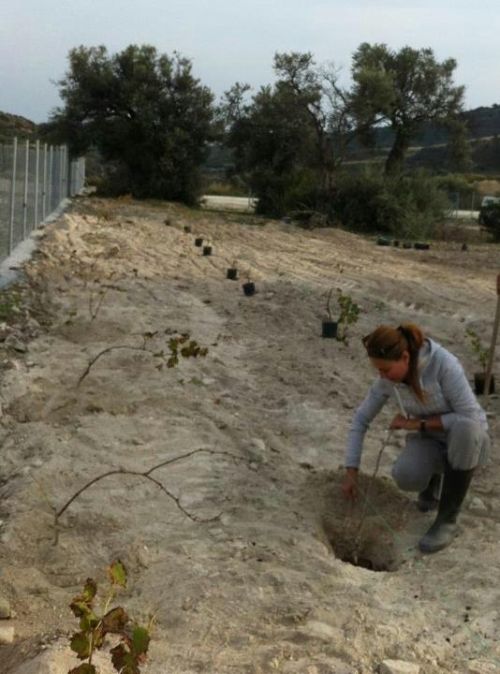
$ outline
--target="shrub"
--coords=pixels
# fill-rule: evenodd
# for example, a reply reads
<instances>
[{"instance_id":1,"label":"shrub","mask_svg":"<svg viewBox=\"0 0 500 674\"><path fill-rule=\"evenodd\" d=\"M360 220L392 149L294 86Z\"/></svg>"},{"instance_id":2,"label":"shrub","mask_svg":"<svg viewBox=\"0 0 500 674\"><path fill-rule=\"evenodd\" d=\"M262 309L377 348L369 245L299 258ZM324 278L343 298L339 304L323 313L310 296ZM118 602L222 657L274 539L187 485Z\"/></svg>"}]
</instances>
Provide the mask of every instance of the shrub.
<instances>
[{"instance_id":1,"label":"shrub","mask_svg":"<svg viewBox=\"0 0 500 674\"><path fill-rule=\"evenodd\" d=\"M450 207L447 198L435 179L422 172L408 176L393 178L369 172L363 175L342 174L337 183L337 192L331 206L335 219L339 220L345 227L362 232L381 232L404 238L431 237L436 223L443 219L444 213Z\"/></svg>"},{"instance_id":2,"label":"shrub","mask_svg":"<svg viewBox=\"0 0 500 674\"><path fill-rule=\"evenodd\" d=\"M479 221L489 232L495 242L500 242L500 203L490 203L480 209Z\"/></svg>"}]
</instances>

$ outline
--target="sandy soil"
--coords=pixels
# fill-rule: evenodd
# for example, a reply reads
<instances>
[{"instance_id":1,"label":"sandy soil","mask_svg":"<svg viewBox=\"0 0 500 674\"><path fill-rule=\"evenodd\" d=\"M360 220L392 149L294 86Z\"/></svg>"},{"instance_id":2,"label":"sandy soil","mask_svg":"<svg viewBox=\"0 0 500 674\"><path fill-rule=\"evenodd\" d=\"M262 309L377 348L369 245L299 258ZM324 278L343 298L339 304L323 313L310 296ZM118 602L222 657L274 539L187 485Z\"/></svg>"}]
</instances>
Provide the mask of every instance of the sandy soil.
<instances>
[{"instance_id":1,"label":"sandy soil","mask_svg":"<svg viewBox=\"0 0 500 674\"><path fill-rule=\"evenodd\" d=\"M111 560L121 558L128 568L131 581L120 600L139 621L157 616L147 671L151 674L211 673L370 674L387 659L407 661L423 674L450 672L483 674L500 671L499 615L500 597L500 478L497 448L489 465L477 474L461 519L462 535L446 550L426 558L415 546L433 516L418 513L412 496L398 492L388 475L404 439L398 436L384 450L378 474L372 477L389 418L398 410L386 409L367 435L363 460L365 496L352 508L339 495L345 439L352 413L373 377L358 338L381 322L415 321L461 358L470 376L477 368L464 331L470 325L489 342L496 302L495 279L499 269L499 246L439 242L429 252L380 247L371 240L333 229L304 230L246 215L195 212L170 204L144 204L83 198L75 200L68 212L46 228L38 251L26 268L26 280L18 289L17 310L0 327L2 343L0 490L0 596L10 600L16 634L15 644L0 647L1 674L67 672L69 635L78 627L67 605L89 575L101 581ZM348 345L319 337L329 289L341 289L363 308ZM191 455L161 467L152 474L176 500L144 477L120 474L103 479L82 493L59 518L58 543L54 545L54 513L89 480L114 468L141 472L192 451ZM207 357L182 359L176 368L160 367L171 337L185 332L209 350ZM234 261L258 286L254 297L244 297L240 282L226 280L225 271ZM494 398L489 409L492 432L498 448L498 400ZM193 244L195 233L212 242L214 255L206 256ZM92 358L107 348L121 346L100 356L78 386ZM353 556L370 569L341 560Z\"/></svg>"}]
</instances>

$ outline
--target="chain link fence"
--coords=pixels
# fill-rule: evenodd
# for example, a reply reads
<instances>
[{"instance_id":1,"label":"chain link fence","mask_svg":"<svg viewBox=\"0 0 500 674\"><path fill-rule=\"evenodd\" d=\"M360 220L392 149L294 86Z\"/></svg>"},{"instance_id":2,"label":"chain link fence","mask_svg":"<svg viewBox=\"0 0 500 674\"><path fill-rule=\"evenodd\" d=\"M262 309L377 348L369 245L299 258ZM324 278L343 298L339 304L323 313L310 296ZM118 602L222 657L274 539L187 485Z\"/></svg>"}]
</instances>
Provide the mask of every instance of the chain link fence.
<instances>
[{"instance_id":1,"label":"chain link fence","mask_svg":"<svg viewBox=\"0 0 500 674\"><path fill-rule=\"evenodd\" d=\"M70 161L66 145L54 146L26 140L19 142L15 137L12 142L0 144L0 263L9 256L16 246L29 236L36 227L55 211L65 198L78 194L84 186L85 178L85 158L80 158Z\"/></svg>"}]
</instances>

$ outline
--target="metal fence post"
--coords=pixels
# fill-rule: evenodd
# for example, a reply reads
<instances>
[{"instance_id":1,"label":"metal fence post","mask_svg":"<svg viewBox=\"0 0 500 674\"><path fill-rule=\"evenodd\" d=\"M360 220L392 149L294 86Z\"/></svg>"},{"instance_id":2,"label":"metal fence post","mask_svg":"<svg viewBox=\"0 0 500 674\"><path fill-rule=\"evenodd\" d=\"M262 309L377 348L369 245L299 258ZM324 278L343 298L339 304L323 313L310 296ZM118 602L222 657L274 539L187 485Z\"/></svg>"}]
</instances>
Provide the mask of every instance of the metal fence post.
<instances>
[{"instance_id":1,"label":"metal fence post","mask_svg":"<svg viewBox=\"0 0 500 674\"><path fill-rule=\"evenodd\" d=\"M23 241L26 237L27 218L28 196L29 170L29 138L25 145L25 168L24 183L23 206Z\"/></svg>"},{"instance_id":2,"label":"metal fence post","mask_svg":"<svg viewBox=\"0 0 500 674\"><path fill-rule=\"evenodd\" d=\"M64 198L63 193L63 186L64 166L63 168L64 160L64 146L59 146L59 164L58 189L59 189L57 205L58 208L63 198Z\"/></svg>"},{"instance_id":3,"label":"metal fence post","mask_svg":"<svg viewBox=\"0 0 500 674\"><path fill-rule=\"evenodd\" d=\"M54 197L53 192L53 174L54 154L54 150L53 146L49 146L49 161L48 178L49 200L49 213L51 213L53 209L53 201Z\"/></svg>"},{"instance_id":4,"label":"metal fence post","mask_svg":"<svg viewBox=\"0 0 500 674\"><path fill-rule=\"evenodd\" d=\"M46 143L44 144L43 161L43 169L42 186L43 184L42 191L42 221L44 221L46 217L46 208L47 186L47 161L48 147Z\"/></svg>"},{"instance_id":5,"label":"metal fence post","mask_svg":"<svg viewBox=\"0 0 500 674\"><path fill-rule=\"evenodd\" d=\"M69 186L68 173L69 169L68 158L68 148L65 144L64 149L64 190L63 194L65 199L69 197Z\"/></svg>"},{"instance_id":6,"label":"metal fence post","mask_svg":"<svg viewBox=\"0 0 500 674\"><path fill-rule=\"evenodd\" d=\"M17 137L14 137L13 142L13 156L11 184L11 195L10 214L9 235L8 250L9 256L12 251L13 247L14 221L15 211L16 176L17 156Z\"/></svg>"},{"instance_id":7,"label":"metal fence post","mask_svg":"<svg viewBox=\"0 0 500 674\"><path fill-rule=\"evenodd\" d=\"M40 143L37 139L35 146L35 175L34 198L34 217L33 228L36 228L38 225L38 205L39 193L39 170L40 148Z\"/></svg>"}]
</instances>

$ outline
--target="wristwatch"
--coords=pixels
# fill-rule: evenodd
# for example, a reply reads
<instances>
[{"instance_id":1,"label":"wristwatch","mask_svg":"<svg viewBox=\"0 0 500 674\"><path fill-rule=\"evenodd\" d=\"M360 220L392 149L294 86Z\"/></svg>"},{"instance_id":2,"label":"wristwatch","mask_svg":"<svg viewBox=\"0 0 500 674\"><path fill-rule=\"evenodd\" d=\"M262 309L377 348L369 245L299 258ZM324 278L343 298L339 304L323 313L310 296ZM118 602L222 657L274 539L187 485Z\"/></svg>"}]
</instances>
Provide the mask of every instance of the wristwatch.
<instances>
[{"instance_id":1,"label":"wristwatch","mask_svg":"<svg viewBox=\"0 0 500 674\"><path fill-rule=\"evenodd\" d=\"M421 433L425 433L427 430L427 423L425 419L421 419L420 422L420 431Z\"/></svg>"}]
</instances>

